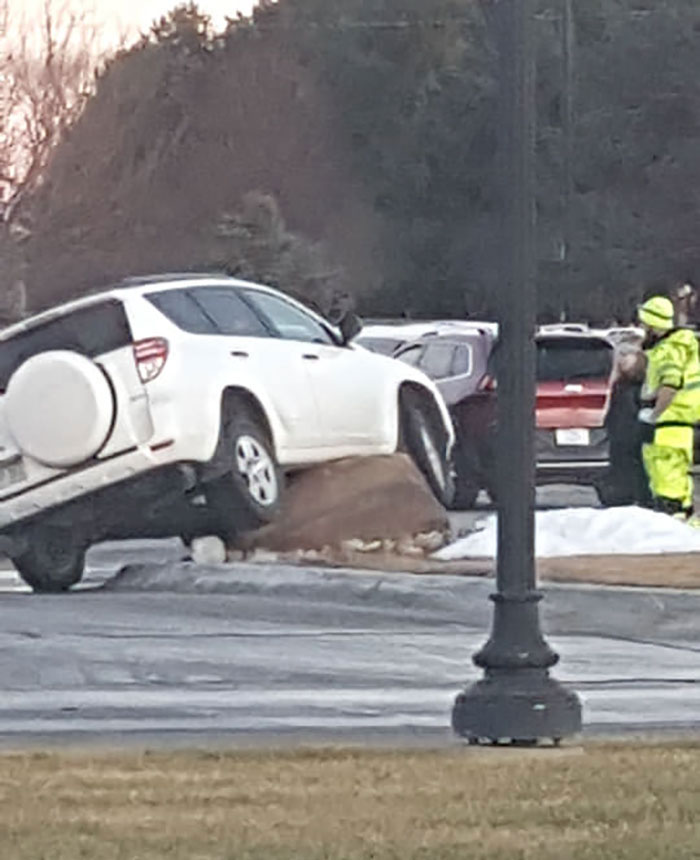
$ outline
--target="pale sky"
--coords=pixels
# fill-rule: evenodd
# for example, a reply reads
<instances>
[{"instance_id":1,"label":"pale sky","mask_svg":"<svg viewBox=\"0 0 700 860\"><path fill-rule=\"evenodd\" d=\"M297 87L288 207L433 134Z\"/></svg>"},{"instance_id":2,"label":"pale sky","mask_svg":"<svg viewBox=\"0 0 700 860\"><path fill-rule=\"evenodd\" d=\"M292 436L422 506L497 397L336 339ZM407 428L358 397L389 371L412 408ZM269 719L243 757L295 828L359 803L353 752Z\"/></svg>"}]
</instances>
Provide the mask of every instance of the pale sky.
<instances>
[{"instance_id":1,"label":"pale sky","mask_svg":"<svg viewBox=\"0 0 700 860\"><path fill-rule=\"evenodd\" d=\"M65 7L94 16L95 22L108 33L123 35L130 39L149 28L151 22L179 4L178 0L50 0L56 9ZM255 0L199 0L198 4L202 10L211 15L216 26L224 25L226 16L234 17L238 11L248 15L255 4ZM9 0L10 21L23 17L30 21L35 20L44 4L44 0Z\"/></svg>"}]
</instances>

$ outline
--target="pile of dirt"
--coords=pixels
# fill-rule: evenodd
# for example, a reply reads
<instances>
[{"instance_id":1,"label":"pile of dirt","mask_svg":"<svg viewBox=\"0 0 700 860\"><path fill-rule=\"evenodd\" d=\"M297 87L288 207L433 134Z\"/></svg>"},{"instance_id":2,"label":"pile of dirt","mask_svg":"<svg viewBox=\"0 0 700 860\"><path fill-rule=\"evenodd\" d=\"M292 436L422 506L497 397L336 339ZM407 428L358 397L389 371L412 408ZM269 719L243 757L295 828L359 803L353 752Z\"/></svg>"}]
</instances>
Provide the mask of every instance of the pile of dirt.
<instances>
[{"instance_id":1,"label":"pile of dirt","mask_svg":"<svg viewBox=\"0 0 700 860\"><path fill-rule=\"evenodd\" d=\"M294 552L343 553L418 556L428 555L440 547L448 538L449 524L445 510L435 499L424 479L408 456L397 455L347 459L305 470L290 479L282 513L275 523L241 537L233 549L248 552L261 549L276 552Z\"/></svg>"}]
</instances>

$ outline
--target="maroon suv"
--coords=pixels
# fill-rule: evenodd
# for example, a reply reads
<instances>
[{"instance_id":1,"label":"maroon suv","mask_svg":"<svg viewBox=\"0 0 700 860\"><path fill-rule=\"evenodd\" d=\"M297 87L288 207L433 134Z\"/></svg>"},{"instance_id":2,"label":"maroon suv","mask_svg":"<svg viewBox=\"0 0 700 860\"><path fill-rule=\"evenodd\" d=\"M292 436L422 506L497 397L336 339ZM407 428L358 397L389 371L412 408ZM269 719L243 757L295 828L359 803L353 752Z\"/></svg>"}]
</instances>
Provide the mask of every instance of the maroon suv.
<instances>
[{"instance_id":1,"label":"maroon suv","mask_svg":"<svg viewBox=\"0 0 700 860\"><path fill-rule=\"evenodd\" d=\"M592 332L562 332L537 335L536 454L538 484L571 483L592 485L601 494L605 492L609 463L609 444L605 420L609 402L614 347L607 339ZM456 507L472 507L481 488L496 500L496 387L497 341L492 329L474 330L427 336L398 350L394 356L417 366L435 380L451 412L456 433L455 466L457 477Z\"/></svg>"}]
</instances>

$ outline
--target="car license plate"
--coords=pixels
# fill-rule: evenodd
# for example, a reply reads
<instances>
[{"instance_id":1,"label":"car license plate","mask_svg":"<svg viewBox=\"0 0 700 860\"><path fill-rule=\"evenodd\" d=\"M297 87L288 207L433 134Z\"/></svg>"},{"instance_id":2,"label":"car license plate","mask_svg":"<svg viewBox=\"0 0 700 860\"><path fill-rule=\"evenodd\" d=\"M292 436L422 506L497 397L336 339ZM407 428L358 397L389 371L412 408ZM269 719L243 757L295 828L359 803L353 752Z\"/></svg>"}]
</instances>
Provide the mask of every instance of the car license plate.
<instances>
[{"instance_id":1,"label":"car license plate","mask_svg":"<svg viewBox=\"0 0 700 860\"><path fill-rule=\"evenodd\" d=\"M22 460L18 460L5 465L0 466L0 491L14 484L24 481L26 478L26 472Z\"/></svg>"},{"instance_id":2,"label":"car license plate","mask_svg":"<svg viewBox=\"0 0 700 860\"><path fill-rule=\"evenodd\" d=\"M558 446L586 446L590 445L590 431L585 428L568 428L566 429L557 429L555 432L555 441Z\"/></svg>"}]
</instances>

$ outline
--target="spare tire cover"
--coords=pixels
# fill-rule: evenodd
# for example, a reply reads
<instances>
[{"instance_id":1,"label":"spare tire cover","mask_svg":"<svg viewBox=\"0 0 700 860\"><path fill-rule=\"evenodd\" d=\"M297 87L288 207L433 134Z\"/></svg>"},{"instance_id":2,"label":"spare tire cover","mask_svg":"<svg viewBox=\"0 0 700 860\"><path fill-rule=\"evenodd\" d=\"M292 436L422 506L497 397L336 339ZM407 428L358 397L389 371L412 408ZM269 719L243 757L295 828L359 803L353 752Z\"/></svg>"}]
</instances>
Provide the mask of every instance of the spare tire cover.
<instances>
[{"instance_id":1,"label":"spare tire cover","mask_svg":"<svg viewBox=\"0 0 700 860\"><path fill-rule=\"evenodd\" d=\"M75 352L63 351L49 351L31 357L16 370L9 382L4 402L8 427L16 443L25 454L47 465L62 468L77 465L94 456L104 445L111 431L115 412L114 396L109 382L101 369L87 358Z\"/></svg>"}]
</instances>

